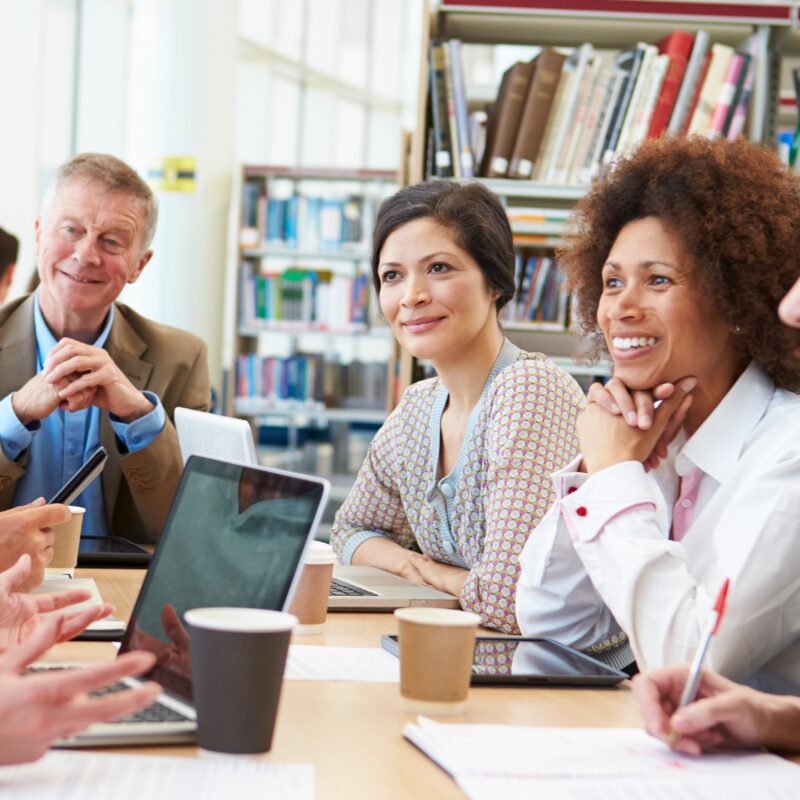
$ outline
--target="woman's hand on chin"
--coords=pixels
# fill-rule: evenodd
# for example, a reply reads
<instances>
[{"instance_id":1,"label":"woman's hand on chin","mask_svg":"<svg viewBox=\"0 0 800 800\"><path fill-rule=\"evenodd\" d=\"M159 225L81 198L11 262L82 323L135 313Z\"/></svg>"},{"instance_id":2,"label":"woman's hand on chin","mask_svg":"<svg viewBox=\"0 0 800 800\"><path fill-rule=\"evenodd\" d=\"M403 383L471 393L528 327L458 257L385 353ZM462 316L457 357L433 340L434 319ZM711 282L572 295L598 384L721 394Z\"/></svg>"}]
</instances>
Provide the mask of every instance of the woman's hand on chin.
<instances>
[{"instance_id":1,"label":"woman's hand on chin","mask_svg":"<svg viewBox=\"0 0 800 800\"><path fill-rule=\"evenodd\" d=\"M654 468L667 453L667 447L680 430L692 400L691 392L696 385L696 379L688 377L675 384L661 384L650 391L630 390L617 378L613 378L604 386L595 383L590 389L587 406L578 421L578 431L583 459L582 469L590 474L623 461L640 461L649 469ZM655 400L661 404L655 409Z\"/></svg>"}]
</instances>

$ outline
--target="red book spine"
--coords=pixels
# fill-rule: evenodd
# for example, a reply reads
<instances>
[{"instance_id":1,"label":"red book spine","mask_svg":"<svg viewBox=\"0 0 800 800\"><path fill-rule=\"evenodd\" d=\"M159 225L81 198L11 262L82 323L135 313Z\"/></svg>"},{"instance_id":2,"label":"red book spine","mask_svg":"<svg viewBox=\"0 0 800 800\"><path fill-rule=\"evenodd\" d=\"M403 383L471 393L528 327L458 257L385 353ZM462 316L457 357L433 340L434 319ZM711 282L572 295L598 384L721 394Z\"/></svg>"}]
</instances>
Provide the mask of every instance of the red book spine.
<instances>
[{"instance_id":1,"label":"red book spine","mask_svg":"<svg viewBox=\"0 0 800 800\"><path fill-rule=\"evenodd\" d=\"M657 102L652 114L646 138L655 138L661 135L667 127L693 45L693 36L682 31L675 31L658 43L659 52L668 55L670 59L669 66L662 85Z\"/></svg>"}]
</instances>

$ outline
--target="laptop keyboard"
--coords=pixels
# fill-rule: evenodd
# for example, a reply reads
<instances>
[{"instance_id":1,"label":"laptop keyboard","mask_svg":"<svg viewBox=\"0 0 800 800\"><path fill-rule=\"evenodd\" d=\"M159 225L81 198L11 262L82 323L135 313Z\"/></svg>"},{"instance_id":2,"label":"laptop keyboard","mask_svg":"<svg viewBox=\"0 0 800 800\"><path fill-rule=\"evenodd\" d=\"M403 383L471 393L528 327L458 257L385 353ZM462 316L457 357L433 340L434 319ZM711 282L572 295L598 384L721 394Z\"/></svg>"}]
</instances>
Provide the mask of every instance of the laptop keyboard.
<instances>
[{"instance_id":1,"label":"laptop keyboard","mask_svg":"<svg viewBox=\"0 0 800 800\"><path fill-rule=\"evenodd\" d=\"M346 582L333 578L331 583L330 596L361 597L377 596L375 593Z\"/></svg>"},{"instance_id":2,"label":"laptop keyboard","mask_svg":"<svg viewBox=\"0 0 800 800\"><path fill-rule=\"evenodd\" d=\"M177 722L192 721L189 717L160 702L156 701L148 707L141 709L133 714L115 721L121 724L135 724L161 722ZM98 689L93 690L89 693L91 697L98 697L110 694L130 688L124 683L119 681ZM71 667L48 667L30 666L24 672L29 673L38 673L73 668Z\"/></svg>"},{"instance_id":3,"label":"laptop keyboard","mask_svg":"<svg viewBox=\"0 0 800 800\"><path fill-rule=\"evenodd\" d=\"M157 722L180 722L190 720L187 716L157 701L147 707L142 709L127 717L117 720L118 723L125 724L150 723ZM117 682L89 693L93 698L117 692L129 688L123 682Z\"/></svg>"}]
</instances>

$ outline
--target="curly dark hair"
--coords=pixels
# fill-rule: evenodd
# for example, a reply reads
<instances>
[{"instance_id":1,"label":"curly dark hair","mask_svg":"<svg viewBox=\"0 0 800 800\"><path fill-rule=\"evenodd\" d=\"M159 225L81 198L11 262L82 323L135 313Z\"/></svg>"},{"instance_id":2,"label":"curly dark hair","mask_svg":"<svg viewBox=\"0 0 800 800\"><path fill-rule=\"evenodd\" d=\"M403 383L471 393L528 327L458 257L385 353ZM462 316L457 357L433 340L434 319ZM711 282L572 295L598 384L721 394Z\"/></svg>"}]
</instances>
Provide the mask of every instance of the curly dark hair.
<instances>
[{"instance_id":1,"label":"curly dark hair","mask_svg":"<svg viewBox=\"0 0 800 800\"><path fill-rule=\"evenodd\" d=\"M800 275L800 183L770 150L741 139L729 143L721 139L667 137L644 142L632 156L620 160L606 177L597 181L576 207L571 231L557 255L575 294L582 332L594 339L593 357L606 349L596 319L602 288L601 269L621 229L628 223L649 216L656 216L679 237L693 261L697 284L731 326L737 326L742 353L757 362L779 386L795 390L800 386L800 331L782 325L777 316L778 303Z\"/></svg>"},{"instance_id":2,"label":"curly dark hair","mask_svg":"<svg viewBox=\"0 0 800 800\"><path fill-rule=\"evenodd\" d=\"M499 293L495 305L498 312L515 294L515 257L512 234L508 218L499 199L483 185L475 183L465 184L444 180L436 180L405 187L385 200L379 208L372 237L372 275L376 293L380 294L381 285L378 269L381 251L389 235L401 226L417 219L430 218L452 231L456 244L473 258L479 266L488 287Z\"/></svg>"}]
</instances>

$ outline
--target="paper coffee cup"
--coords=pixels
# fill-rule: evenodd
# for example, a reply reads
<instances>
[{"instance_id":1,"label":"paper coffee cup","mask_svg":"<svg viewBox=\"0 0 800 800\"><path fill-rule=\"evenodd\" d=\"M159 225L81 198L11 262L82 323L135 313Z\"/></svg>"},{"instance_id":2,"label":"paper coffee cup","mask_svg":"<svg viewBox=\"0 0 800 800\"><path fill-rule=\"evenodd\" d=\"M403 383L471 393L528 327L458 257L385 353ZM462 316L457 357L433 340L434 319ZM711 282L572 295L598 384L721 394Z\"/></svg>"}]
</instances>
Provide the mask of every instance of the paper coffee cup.
<instances>
[{"instance_id":1,"label":"paper coffee cup","mask_svg":"<svg viewBox=\"0 0 800 800\"><path fill-rule=\"evenodd\" d=\"M70 518L67 522L53 527L55 537L54 546L54 555L47 569L63 574L73 574L77 562L82 524L85 512L85 508L74 506L69 506Z\"/></svg>"},{"instance_id":2,"label":"paper coffee cup","mask_svg":"<svg viewBox=\"0 0 800 800\"><path fill-rule=\"evenodd\" d=\"M188 610L184 616L191 639L191 660L194 704L197 712L198 730L197 739L199 747L212 752L243 755L269 752L272 743L290 637L297 620L290 614L262 609L221 607Z\"/></svg>"},{"instance_id":3,"label":"paper coffee cup","mask_svg":"<svg viewBox=\"0 0 800 800\"><path fill-rule=\"evenodd\" d=\"M399 609L394 612L397 618L400 658L400 690L404 708L414 713L433 714L460 714L465 710L473 660L476 631L481 619L477 614L451 609L412 607Z\"/></svg>"},{"instance_id":4,"label":"paper coffee cup","mask_svg":"<svg viewBox=\"0 0 800 800\"><path fill-rule=\"evenodd\" d=\"M294 634L314 634L321 633L326 620L331 581L334 566L337 560L332 547L324 542L312 541L307 549L304 565L288 612L298 617L299 625L294 629Z\"/></svg>"}]
</instances>

